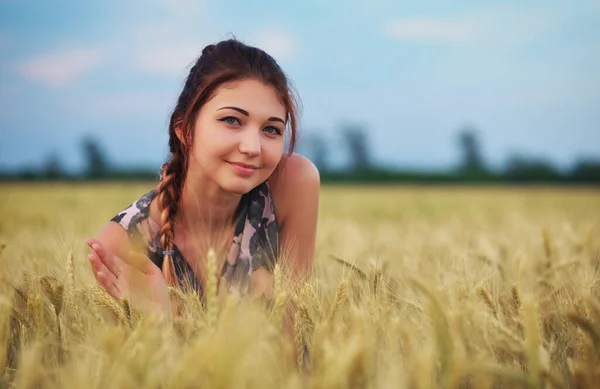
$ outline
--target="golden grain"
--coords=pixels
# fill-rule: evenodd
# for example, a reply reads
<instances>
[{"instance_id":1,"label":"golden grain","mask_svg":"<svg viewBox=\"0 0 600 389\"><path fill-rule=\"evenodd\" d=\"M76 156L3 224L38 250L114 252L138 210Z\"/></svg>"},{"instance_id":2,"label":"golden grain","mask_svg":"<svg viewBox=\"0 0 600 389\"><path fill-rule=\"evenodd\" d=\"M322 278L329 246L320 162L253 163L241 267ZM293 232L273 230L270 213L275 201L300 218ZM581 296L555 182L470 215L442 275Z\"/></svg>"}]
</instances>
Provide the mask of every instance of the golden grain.
<instances>
[{"instance_id":1,"label":"golden grain","mask_svg":"<svg viewBox=\"0 0 600 389\"><path fill-rule=\"evenodd\" d=\"M110 215L148 187L143 185L104 184L91 186L30 188L17 185L4 186L2 223L15 228L0 230L0 241L10 245L10 251L0 249L3 268L0 301L0 345L7 348L0 360L7 368L0 378L0 387L20 388L89 387L189 388L200 385L219 388L347 388L543 387L592 388L600 381L600 251L598 242L600 198L597 190L563 190L464 188L392 188L331 187L323 189L313 278L292 284L278 262L273 271L273 300L261 305L250 299L226 298L224 304L215 297L219 289L214 252L201 259L207 270L204 301L190 289L170 288L170 294L182 309L170 323L140 313L128 300L117 301L96 285L90 268L74 264L85 253L84 237L95 235ZM56 232L47 221L59 217L73 221L59 233L82 244L55 251ZM282 320L294 305L292 331L283 331ZM57 345L57 331L64 335Z\"/></svg>"}]
</instances>

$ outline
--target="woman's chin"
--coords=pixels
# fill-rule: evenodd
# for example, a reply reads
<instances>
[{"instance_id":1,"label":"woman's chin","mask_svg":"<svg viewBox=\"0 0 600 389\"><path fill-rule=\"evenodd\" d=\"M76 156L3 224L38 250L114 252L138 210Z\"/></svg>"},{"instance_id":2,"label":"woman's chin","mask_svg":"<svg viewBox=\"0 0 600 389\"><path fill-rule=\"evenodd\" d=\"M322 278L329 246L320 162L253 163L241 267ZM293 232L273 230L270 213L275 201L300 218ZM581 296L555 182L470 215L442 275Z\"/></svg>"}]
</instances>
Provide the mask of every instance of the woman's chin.
<instances>
[{"instance_id":1,"label":"woman's chin","mask_svg":"<svg viewBox=\"0 0 600 389\"><path fill-rule=\"evenodd\" d=\"M242 195L248 193L258 185L258 183L255 183L255 180L236 178L232 180L229 180L221 185L221 188L226 191Z\"/></svg>"}]
</instances>

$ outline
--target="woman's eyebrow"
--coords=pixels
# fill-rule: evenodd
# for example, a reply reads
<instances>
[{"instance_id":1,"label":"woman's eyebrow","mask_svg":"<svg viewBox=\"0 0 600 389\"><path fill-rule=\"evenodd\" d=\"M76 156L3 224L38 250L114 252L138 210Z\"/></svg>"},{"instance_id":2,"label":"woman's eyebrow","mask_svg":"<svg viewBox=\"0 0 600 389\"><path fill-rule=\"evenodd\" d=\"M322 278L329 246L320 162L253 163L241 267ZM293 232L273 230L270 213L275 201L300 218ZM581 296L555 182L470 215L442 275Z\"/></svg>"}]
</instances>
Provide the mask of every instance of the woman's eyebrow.
<instances>
[{"instance_id":1,"label":"woman's eyebrow","mask_svg":"<svg viewBox=\"0 0 600 389\"><path fill-rule=\"evenodd\" d=\"M282 123L285 124L284 120L280 118L276 117L269 117L268 121L277 121Z\"/></svg>"},{"instance_id":2,"label":"woman's eyebrow","mask_svg":"<svg viewBox=\"0 0 600 389\"><path fill-rule=\"evenodd\" d=\"M218 110L229 109L234 110L246 116L249 116L249 112L241 108L232 106L226 106L218 109L217 112ZM285 124L285 121L282 119L278 117L270 117L269 116L268 121L277 121L282 123Z\"/></svg>"},{"instance_id":3,"label":"woman's eyebrow","mask_svg":"<svg viewBox=\"0 0 600 389\"><path fill-rule=\"evenodd\" d=\"M237 111L246 116L250 116L249 115L248 111L245 110L237 107L230 106L227 106L220 108L216 111L226 109L231 109Z\"/></svg>"}]
</instances>

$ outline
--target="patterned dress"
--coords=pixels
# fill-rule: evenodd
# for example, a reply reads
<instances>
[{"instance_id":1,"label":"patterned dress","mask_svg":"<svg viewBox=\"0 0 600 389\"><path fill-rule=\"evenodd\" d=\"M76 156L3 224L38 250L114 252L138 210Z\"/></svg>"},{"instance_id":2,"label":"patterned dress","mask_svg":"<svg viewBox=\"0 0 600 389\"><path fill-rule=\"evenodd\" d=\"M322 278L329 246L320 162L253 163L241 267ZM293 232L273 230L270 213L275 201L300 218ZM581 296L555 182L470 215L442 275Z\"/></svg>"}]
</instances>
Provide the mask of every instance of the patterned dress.
<instances>
[{"instance_id":1,"label":"patterned dress","mask_svg":"<svg viewBox=\"0 0 600 389\"><path fill-rule=\"evenodd\" d=\"M272 273L278 253L278 228L269 187L266 181L242 196L237 212L237 220L234 234L221 275L219 290L243 296L249 293L251 275L256 270L262 267ZM163 249L160 244L160 226L149 217L150 204L158 193L155 189L150 191L115 216L111 220L120 224L127 231L131 241L143 244L147 255L158 267L162 269L163 255ZM176 274L180 287L192 287L202 296L202 288L192 268L174 244L174 252L172 256Z\"/></svg>"}]
</instances>

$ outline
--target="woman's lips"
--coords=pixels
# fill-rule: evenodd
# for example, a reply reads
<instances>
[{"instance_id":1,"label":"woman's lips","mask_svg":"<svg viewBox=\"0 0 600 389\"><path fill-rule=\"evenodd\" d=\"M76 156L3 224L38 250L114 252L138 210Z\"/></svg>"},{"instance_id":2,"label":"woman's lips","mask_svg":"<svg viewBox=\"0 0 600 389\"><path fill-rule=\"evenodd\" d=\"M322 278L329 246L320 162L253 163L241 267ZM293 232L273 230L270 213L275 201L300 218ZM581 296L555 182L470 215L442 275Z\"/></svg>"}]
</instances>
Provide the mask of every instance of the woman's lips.
<instances>
[{"instance_id":1,"label":"woman's lips","mask_svg":"<svg viewBox=\"0 0 600 389\"><path fill-rule=\"evenodd\" d=\"M253 174L258 168L256 166L242 163L234 162L228 162L232 167L236 173L242 176L249 176Z\"/></svg>"}]
</instances>

